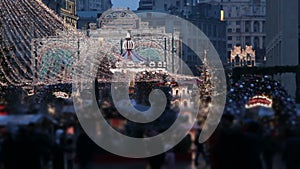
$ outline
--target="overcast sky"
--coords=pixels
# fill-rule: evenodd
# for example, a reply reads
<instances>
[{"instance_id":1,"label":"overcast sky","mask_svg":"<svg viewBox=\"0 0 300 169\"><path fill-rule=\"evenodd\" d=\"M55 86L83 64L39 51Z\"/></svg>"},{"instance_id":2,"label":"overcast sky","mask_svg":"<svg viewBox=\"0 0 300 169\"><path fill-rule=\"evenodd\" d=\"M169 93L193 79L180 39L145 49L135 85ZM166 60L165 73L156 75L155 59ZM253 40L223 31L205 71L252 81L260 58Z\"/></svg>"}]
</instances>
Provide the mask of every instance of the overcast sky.
<instances>
[{"instance_id":1,"label":"overcast sky","mask_svg":"<svg viewBox=\"0 0 300 169\"><path fill-rule=\"evenodd\" d=\"M135 10L138 8L139 0L112 0L113 8L121 7L125 8L129 7L130 9Z\"/></svg>"}]
</instances>

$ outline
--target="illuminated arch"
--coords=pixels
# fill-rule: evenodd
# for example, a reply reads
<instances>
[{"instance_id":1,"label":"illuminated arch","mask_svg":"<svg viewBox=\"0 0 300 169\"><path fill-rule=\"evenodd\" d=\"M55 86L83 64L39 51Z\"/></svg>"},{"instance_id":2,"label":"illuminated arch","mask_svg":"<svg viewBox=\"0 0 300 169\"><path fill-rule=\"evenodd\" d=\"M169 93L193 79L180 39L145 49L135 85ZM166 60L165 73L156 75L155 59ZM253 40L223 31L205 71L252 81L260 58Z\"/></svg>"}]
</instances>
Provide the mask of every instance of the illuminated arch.
<instances>
[{"instance_id":1,"label":"illuminated arch","mask_svg":"<svg viewBox=\"0 0 300 169\"><path fill-rule=\"evenodd\" d=\"M54 84L60 82L70 82L72 79L72 72L73 64L76 59L75 55L76 57L77 50L73 47L67 44L61 43L56 43L48 42L45 46L41 48L42 49L38 52L37 61L37 76L39 83L47 83Z\"/></svg>"},{"instance_id":2,"label":"illuminated arch","mask_svg":"<svg viewBox=\"0 0 300 169\"><path fill-rule=\"evenodd\" d=\"M102 29L109 28L116 28L116 25L118 25L118 28L137 29L137 24L136 24L139 20L138 16L133 12L129 10L120 8L115 8L117 9L111 9L106 11L102 14L98 20L100 28Z\"/></svg>"},{"instance_id":3,"label":"illuminated arch","mask_svg":"<svg viewBox=\"0 0 300 169\"><path fill-rule=\"evenodd\" d=\"M226 104L225 113L231 114L238 117L242 117L242 118L246 116L247 109L256 106L260 106L273 108L276 116L287 117L291 119L295 119L296 113L295 101L290 97L286 91L281 85L280 83L276 81L271 79L267 76L263 77L258 77L247 77L233 84L230 90L227 95L227 99Z\"/></svg>"}]
</instances>

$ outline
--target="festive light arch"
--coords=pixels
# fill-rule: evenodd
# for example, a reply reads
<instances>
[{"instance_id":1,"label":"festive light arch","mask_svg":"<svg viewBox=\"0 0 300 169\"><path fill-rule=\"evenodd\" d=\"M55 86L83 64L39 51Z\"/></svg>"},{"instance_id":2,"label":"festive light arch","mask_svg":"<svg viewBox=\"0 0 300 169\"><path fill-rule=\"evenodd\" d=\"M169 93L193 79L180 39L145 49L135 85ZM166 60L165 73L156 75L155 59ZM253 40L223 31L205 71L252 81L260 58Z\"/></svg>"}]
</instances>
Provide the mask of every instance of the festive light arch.
<instances>
[{"instance_id":1,"label":"festive light arch","mask_svg":"<svg viewBox=\"0 0 300 169\"><path fill-rule=\"evenodd\" d=\"M101 28L111 28L111 24L114 27L116 24L126 26L124 27L131 28L136 28L136 24L133 24L138 20L139 20L138 16L133 12L130 10L119 8L115 8L106 11L102 14L98 20L99 20L99 24Z\"/></svg>"},{"instance_id":2,"label":"festive light arch","mask_svg":"<svg viewBox=\"0 0 300 169\"><path fill-rule=\"evenodd\" d=\"M247 109L259 106L268 107L273 108L277 116L287 116L291 118L291 119L295 119L296 113L295 101L291 98L279 82L271 79L267 76L261 77L263 76L248 76L233 84L227 95L227 98L225 112L239 117L243 117L246 115Z\"/></svg>"}]
</instances>

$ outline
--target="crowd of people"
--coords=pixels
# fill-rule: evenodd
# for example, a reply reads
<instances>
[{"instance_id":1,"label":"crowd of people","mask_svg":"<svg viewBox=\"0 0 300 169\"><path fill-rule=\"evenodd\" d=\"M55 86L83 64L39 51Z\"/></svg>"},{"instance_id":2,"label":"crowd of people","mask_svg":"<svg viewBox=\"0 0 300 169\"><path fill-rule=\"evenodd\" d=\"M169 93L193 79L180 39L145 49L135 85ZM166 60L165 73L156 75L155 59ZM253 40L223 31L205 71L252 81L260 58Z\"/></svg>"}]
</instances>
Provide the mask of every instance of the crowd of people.
<instances>
[{"instance_id":1,"label":"crowd of people","mask_svg":"<svg viewBox=\"0 0 300 169\"><path fill-rule=\"evenodd\" d=\"M214 169L274 169L275 159L279 157L287 169L296 169L300 168L300 160L298 160L300 153L300 134L299 125L295 111L295 103L282 87L279 82L274 81L267 77L255 76L251 76L234 83L229 90L225 110L219 126L209 140L204 143L200 143L196 140L201 132L200 128L194 138L189 135L185 138L176 146L161 154L147 159L149 166L153 169L161 169L163 166L170 169L174 168L176 160L175 153L184 153L188 154L192 151L193 143L196 148L194 163L198 167L200 158L205 161L207 168ZM93 164L94 154L108 152L98 147L77 124L75 132L69 133L67 127L57 126L51 129L46 124L32 124L25 126L20 126L12 128L2 128L0 140L0 159L1 167L5 169L73 169L76 162L80 169L89 169ZM135 138L154 136L166 130L178 117L178 111L168 103L167 109L161 116L153 122L146 125L127 121L125 129L122 133ZM253 118L249 116L245 105L249 99L257 95L267 96L273 100L272 107L275 115L265 118ZM120 116L113 105L109 91L103 89L99 95L101 96L99 106L106 120L120 118ZM204 100L210 102L211 97ZM170 93L167 89L164 93Z\"/></svg>"},{"instance_id":2,"label":"crowd of people","mask_svg":"<svg viewBox=\"0 0 300 169\"><path fill-rule=\"evenodd\" d=\"M57 128L54 134L52 134L50 129L48 126L41 124L36 124L30 123L29 125L23 126L16 126L12 127L2 128L1 135L0 159L1 167L5 169L43 169L51 167L54 169L72 169L76 153L75 136L71 134L69 134L65 128Z\"/></svg>"},{"instance_id":3,"label":"crowd of people","mask_svg":"<svg viewBox=\"0 0 300 169\"><path fill-rule=\"evenodd\" d=\"M284 126L276 127L269 125L262 121L258 121L250 119L242 121L229 114L224 114L218 127L210 139L206 142L202 144L197 144L197 155L195 159L195 164L198 164L198 157L200 153L207 164L212 169L269 169L280 168L293 169L297 169L300 167L300 163L299 159L300 153L299 149L300 145L300 133L299 126Z\"/></svg>"}]
</instances>

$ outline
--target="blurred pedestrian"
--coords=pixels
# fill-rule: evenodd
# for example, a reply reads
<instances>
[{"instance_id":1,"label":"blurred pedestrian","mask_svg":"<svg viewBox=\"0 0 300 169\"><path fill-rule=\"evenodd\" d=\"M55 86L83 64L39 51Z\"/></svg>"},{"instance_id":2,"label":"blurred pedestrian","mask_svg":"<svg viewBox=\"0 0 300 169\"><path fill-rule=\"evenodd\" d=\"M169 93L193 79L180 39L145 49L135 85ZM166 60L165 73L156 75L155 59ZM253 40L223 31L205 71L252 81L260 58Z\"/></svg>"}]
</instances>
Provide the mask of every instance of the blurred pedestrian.
<instances>
[{"instance_id":1,"label":"blurred pedestrian","mask_svg":"<svg viewBox=\"0 0 300 169\"><path fill-rule=\"evenodd\" d=\"M154 156L152 156L148 158L149 166L150 164L151 169L161 169L165 161L165 153L162 153ZM145 136L149 137L153 137L159 134L158 130L150 129L145 131ZM164 150L164 147L162 143L160 144L162 145L155 145L157 146L161 146L161 149ZM149 148L151 148L150 146Z\"/></svg>"},{"instance_id":2,"label":"blurred pedestrian","mask_svg":"<svg viewBox=\"0 0 300 169\"><path fill-rule=\"evenodd\" d=\"M15 168L20 169L40 169L42 168L41 163L41 156L38 144L38 139L34 131L35 129L34 124L30 124L27 126L21 127L18 132L16 139L16 151L18 152L15 157L17 161L16 163L17 167Z\"/></svg>"},{"instance_id":3,"label":"blurred pedestrian","mask_svg":"<svg viewBox=\"0 0 300 169\"><path fill-rule=\"evenodd\" d=\"M299 160L300 154L300 140L299 136L296 135L295 131L288 131L287 138L285 142L283 157L283 159L285 163L287 169L300 169L300 158Z\"/></svg>"},{"instance_id":4,"label":"blurred pedestrian","mask_svg":"<svg viewBox=\"0 0 300 169\"><path fill-rule=\"evenodd\" d=\"M204 145L203 143L199 143L199 140L198 140L200 136L202 130L200 129L198 129L196 135L194 142L194 143L196 147L196 153L194 161L195 166L198 166L199 164L199 158L201 154L206 164L208 164L208 160L207 155L204 149Z\"/></svg>"},{"instance_id":5,"label":"blurred pedestrian","mask_svg":"<svg viewBox=\"0 0 300 169\"><path fill-rule=\"evenodd\" d=\"M65 169L65 163L64 148L65 144L64 135L64 131L62 129L58 129L57 131L56 129L55 139L55 143L53 149L53 159L52 157L53 163L53 169Z\"/></svg>"},{"instance_id":6,"label":"blurred pedestrian","mask_svg":"<svg viewBox=\"0 0 300 169\"><path fill-rule=\"evenodd\" d=\"M165 148L166 152L165 154L165 158L164 169L174 169L175 167L175 154L173 150L174 149L169 146L171 145L166 145Z\"/></svg>"},{"instance_id":7,"label":"blurred pedestrian","mask_svg":"<svg viewBox=\"0 0 300 169\"><path fill-rule=\"evenodd\" d=\"M273 169L273 160L276 153L278 152L279 148L278 144L277 144L275 136L274 137L271 131L265 131L264 137L263 140L263 157L266 167L266 169Z\"/></svg>"},{"instance_id":8,"label":"blurred pedestrian","mask_svg":"<svg viewBox=\"0 0 300 169\"><path fill-rule=\"evenodd\" d=\"M1 160L3 164L4 169L16 169L16 161L15 156L16 158L15 140L13 138L12 134L9 132L8 132L4 134L4 138L3 142L1 146Z\"/></svg>"},{"instance_id":9,"label":"blurred pedestrian","mask_svg":"<svg viewBox=\"0 0 300 169\"><path fill-rule=\"evenodd\" d=\"M263 150L262 130L260 123L256 121L251 120L245 124L244 132L244 140L245 142L243 148L244 146L244 157L245 165L244 169L262 169L262 162L261 157Z\"/></svg>"},{"instance_id":10,"label":"blurred pedestrian","mask_svg":"<svg viewBox=\"0 0 300 169\"><path fill-rule=\"evenodd\" d=\"M74 145L74 141L72 137L70 136L68 136L66 142L66 146L65 148L66 154L65 158L66 156L67 169L73 169L73 164L75 156L74 152L75 148Z\"/></svg>"},{"instance_id":11,"label":"blurred pedestrian","mask_svg":"<svg viewBox=\"0 0 300 169\"><path fill-rule=\"evenodd\" d=\"M239 128L232 128L234 118L235 117L229 114L224 114L222 117L220 124L208 142L209 146L209 160L211 165L211 169L245 169L247 164L245 162L245 158L244 156L245 152L244 150L245 146L243 138L243 134Z\"/></svg>"},{"instance_id":12,"label":"blurred pedestrian","mask_svg":"<svg viewBox=\"0 0 300 169\"><path fill-rule=\"evenodd\" d=\"M87 134L82 130L81 133L78 138L76 146L76 154L79 161L79 165L80 169L91 169L92 165L92 161L93 159L95 146L93 141L89 138Z\"/></svg>"}]
</instances>

